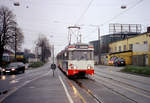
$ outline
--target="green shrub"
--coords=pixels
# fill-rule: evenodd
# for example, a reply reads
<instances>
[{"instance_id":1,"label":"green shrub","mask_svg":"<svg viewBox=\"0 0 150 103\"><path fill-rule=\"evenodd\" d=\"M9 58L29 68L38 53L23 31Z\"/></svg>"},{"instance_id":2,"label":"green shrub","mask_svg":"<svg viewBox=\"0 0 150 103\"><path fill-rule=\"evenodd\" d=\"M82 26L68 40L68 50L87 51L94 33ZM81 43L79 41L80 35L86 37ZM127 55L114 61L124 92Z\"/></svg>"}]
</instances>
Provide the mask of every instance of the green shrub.
<instances>
[{"instance_id":1,"label":"green shrub","mask_svg":"<svg viewBox=\"0 0 150 103\"><path fill-rule=\"evenodd\" d=\"M39 62L34 62L29 65L29 67L35 68L43 66L45 64L43 62L37 61Z\"/></svg>"},{"instance_id":2,"label":"green shrub","mask_svg":"<svg viewBox=\"0 0 150 103\"><path fill-rule=\"evenodd\" d=\"M150 76L150 67L148 66L144 67L140 66L136 66L130 65L128 66L127 66L121 71L126 72L133 73L142 75L146 75Z\"/></svg>"}]
</instances>

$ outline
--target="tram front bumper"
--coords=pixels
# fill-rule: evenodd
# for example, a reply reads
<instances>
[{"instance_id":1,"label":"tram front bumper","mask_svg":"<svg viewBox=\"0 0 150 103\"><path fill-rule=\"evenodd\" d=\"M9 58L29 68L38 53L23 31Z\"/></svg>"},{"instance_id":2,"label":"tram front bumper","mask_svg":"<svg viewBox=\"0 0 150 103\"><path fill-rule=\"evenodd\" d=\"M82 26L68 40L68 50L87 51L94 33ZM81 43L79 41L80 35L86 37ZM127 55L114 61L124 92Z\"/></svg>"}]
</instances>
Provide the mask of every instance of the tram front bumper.
<instances>
[{"instance_id":1,"label":"tram front bumper","mask_svg":"<svg viewBox=\"0 0 150 103\"><path fill-rule=\"evenodd\" d=\"M87 74L93 75L94 73L94 69L83 70L79 70L69 69L68 71L68 75L73 75L78 74L82 72L86 72L84 73Z\"/></svg>"}]
</instances>

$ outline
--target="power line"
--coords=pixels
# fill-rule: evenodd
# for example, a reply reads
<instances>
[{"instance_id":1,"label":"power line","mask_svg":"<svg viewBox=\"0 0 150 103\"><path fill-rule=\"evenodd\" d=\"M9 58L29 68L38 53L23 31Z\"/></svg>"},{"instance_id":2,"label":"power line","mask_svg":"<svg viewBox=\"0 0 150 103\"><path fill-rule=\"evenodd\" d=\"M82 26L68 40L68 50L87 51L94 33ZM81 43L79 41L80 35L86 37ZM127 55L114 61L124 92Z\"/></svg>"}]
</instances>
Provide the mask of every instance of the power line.
<instances>
[{"instance_id":1,"label":"power line","mask_svg":"<svg viewBox=\"0 0 150 103\"><path fill-rule=\"evenodd\" d=\"M77 25L79 22L88 10L94 0L91 0L88 5L87 7L78 19L76 23Z\"/></svg>"},{"instance_id":2,"label":"power line","mask_svg":"<svg viewBox=\"0 0 150 103\"><path fill-rule=\"evenodd\" d=\"M115 15L114 17L104 22L104 23L100 24L99 26L102 26L108 23L111 21L115 19L126 12L129 11L131 9L137 6L139 4L145 0L140 0L131 6L129 8L122 12L121 12L119 14ZM91 33L95 32L95 30L97 30L97 26L96 29L91 31ZM88 35L86 37L90 37ZM85 37L84 37L85 38Z\"/></svg>"},{"instance_id":3,"label":"power line","mask_svg":"<svg viewBox=\"0 0 150 103\"><path fill-rule=\"evenodd\" d=\"M104 25L109 22L115 19L126 12L135 7L139 4L145 0L140 0L134 4L130 7L124 11L119 13L120 14L115 15L114 17L109 20L108 20L101 25Z\"/></svg>"}]
</instances>

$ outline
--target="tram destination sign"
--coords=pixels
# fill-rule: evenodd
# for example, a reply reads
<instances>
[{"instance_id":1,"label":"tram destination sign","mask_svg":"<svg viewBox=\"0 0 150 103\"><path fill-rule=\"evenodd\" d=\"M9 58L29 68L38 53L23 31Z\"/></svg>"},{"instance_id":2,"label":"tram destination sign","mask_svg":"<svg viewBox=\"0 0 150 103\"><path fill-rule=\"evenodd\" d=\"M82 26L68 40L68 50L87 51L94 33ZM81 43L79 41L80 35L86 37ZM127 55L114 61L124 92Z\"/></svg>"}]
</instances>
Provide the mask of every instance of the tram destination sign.
<instances>
[{"instance_id":1,"label":"tram destination sign","mask_svg":"<svg viewBox=\"0 0 150 103\"><path fill-rule=\"evenodd\" d=\"M88 45L77 45L76 48L81 49L88 49Z\"/></svg>"}]
</instances>

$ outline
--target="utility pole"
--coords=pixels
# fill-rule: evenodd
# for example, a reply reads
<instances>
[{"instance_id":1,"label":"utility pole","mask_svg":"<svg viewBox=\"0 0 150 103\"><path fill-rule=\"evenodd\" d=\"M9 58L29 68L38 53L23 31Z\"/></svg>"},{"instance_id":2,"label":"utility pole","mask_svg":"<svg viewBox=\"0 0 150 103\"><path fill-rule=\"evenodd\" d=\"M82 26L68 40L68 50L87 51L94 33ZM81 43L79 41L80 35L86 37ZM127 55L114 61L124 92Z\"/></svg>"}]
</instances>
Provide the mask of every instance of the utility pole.
<instances>
[{"instance_id":1,"label":"utility pole","mask_svg":"<svg viewBox=\"0 0 150 103\"><path fill-rule=\"evenodd\" d=\"M53 65L54 63L54 44L53 46Z\"/></svg>"},{"instance_id":2,"label":"utility pole","mask_svg":"<svg viewBox=\"0 0 150 103\"><path fill-rule=\"evenodd\" d=\"M100 27L98 25L98 49L99 47L98 51L100 52L98 52L99 64L101 64L101 49L100 36Z\"/></svg>"}]
</instances>

